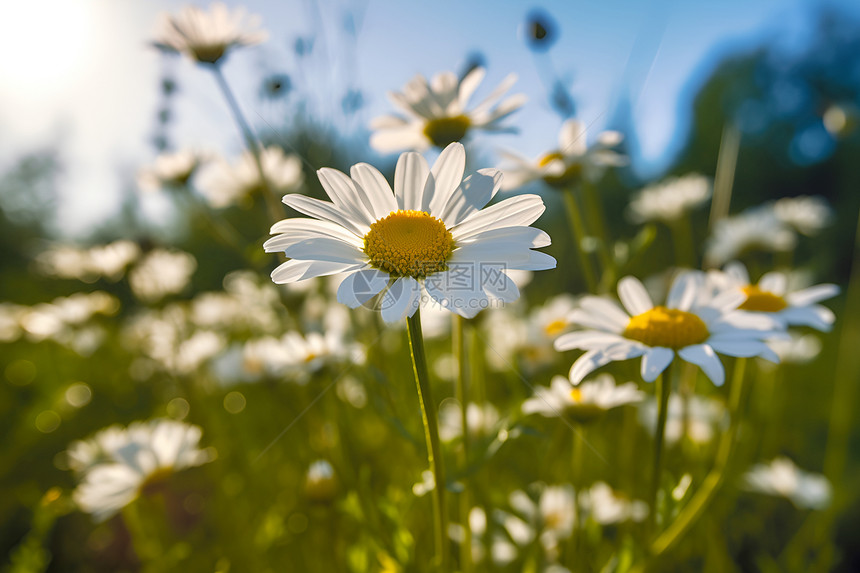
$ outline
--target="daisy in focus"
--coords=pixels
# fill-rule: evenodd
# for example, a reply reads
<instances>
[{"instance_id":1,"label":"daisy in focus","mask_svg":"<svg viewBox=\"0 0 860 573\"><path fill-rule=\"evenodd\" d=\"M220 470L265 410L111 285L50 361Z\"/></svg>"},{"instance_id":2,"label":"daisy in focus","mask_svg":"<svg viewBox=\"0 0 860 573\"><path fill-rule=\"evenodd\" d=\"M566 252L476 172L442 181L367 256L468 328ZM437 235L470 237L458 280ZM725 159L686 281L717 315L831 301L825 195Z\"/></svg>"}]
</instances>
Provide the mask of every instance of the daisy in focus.
<instances>
[{"instance_id":1,"label":"daisy in focus","mask_svg":"<svg viewBox=\"0 0 860 573\"><path fill-rule=\"evenodd\" d=\"M534 161L510 152L502 152L503 157L512 165L505 169L504 189L516 189L532 181L541 180L553 187L561 188L575 184L584 178L590 181L594 181L600 178L608 167L627 165L627 157L614 150L622 141L621 133L608 131L599 134L595 143L588 147L586 136L586 125L578 120L570 119L562 125L558 138L558 148L543 155Z\"/></svg>"},{"instance_id":2,"label":"daisy in focus","mask_svg":"<svg viewBox=\"0 0 860 573\"><path fill-rule=\"evenodd\" d=\"M699 366L715 385L723 385L726 373L717 353L740 357L758 356L778 363L778 358L763 340L774 335L774 322L764 316L733 312L744 300L741 292L726 292L704 304L699 303L704 282L703 273L688 272L680 275L673 282L665 305L655 306L639 279L628 276L618 282L618 294L625 311L612 301L603 298L588 296L582 298L578 309L571 314L571 321L587 329L565 334L556 340L555 346L558 351L577 349L587 351L571 366L570 379L576 386L591 372L611 362L641 357L641 375L646 382L653 382L676 358Z\"/></svg>"},{"instance_id":3,"label":"daisy in focus","mask_svg":"<svg viewBox=\"0 0 860 573\"><path fill-rule=\"evenodd\" d=\"M211 64L217 63L231 50L236 47L254 45L264 42L268 36L267 32L258 29L261 19L258 15L248 15L242 6L231 12L223 2L214 2L207 11L196 6L186 5L177 15L161 14L154 46L169 52L183 53L197 62Z\"/></svg>"},{"instance_id":4,"label":"daisy in focus","mask_svg":"<svg viewBox=\"0 0 860 573\"><path fill-rule=\"evenodd\" d=\"M826 477L820 474L806 472L800 469L788 458L779 457L767 464L757 464L744 475L744 487L750 491L787 498L797 507L803 509L824 509L829 505L832 495L830 484Z\"/></svg>"},{"instance_id":5,"label":"daisy in focus","mask_svg":"<svg viewBox=\"0 0 860 573\"><path fill-rule=\"evenodd\" d=\"M631 219L638 223L657 221L670 223L679 219L695 208L705 203L709 200L712 191L710 181L703 176L696 174L689 174L684 176L672 178L641 190L631 201L628 208Z\"/></svg>"},{"instance_id":6,"label":"daisy in focus","mask_svg":"<svg viewBox=\"0 0 860 573\"><path fill-rule=\"evenodd\" d=\"M789 276L780 272L770 272L763 275L757 284L752 284L746 267L737 261L727 265L723 272L711 272L708 276L709 280L714 283L718 293L729 291L740 291L745 296L745 300L738 308L745 311L765 314L779 323L782 328L793 326L808 326L823 332L830 331L835 320L835 316L831 310L816 303L836 296L839 292L839 287L834 284L821 284L797 290L789 289Z\"/></svg>"},{"instance_id":7,"label":"daisy in focus","mask_svg":"<svg viewBox=\"0 0 860 573\"><path fill-rule=\"evenodd\" d=\"M444 150L431 170L422 155L411 151L401 155L397 163L393 191L380 172L364 162L351 167L350 177L335 169L323 168L317 173L331 203L296 194L284 196L283 203L313 218L285 219L271 227L276 236L264 243L265 252L284 252L290 259L272 272L274 283L285 284L320 276L347 273L337 290L337 300L353 309L367 304L379 294L376 306L386 322L394 322L415 314L419 307L422 290L448 310L470 319L493 301L511 302L519 297L519 290L505 272L510 269L541 270L555 268L555 258L532 249L548 246L551 238L544 232L530 226L546 209L541 198L535 195L517 195L484 209L500 188L501 173L487 168L463 179L466 152L461 144L453 143Z\"/></svg>"},{"instance_id":8,"label":"daisy in focus","mask_svg":"<svg viewBox=\"0 0 860 573\"><path fill-rule=\"evenodd\" d=\"M436 74L429 83L422 75L417 75L405 85L402 92L389 92L389 98L405 115L387 115L376 118L370 126L374 132L370 139L371 146L382 153L405 150L425 150L432 146L443 148L453 142L461 141L474 129L489 131L511 131L501 122L525 103L526 99L521 93L501 99L517 79L512 73L488 96L478 104L468 109L469 101L486 74L485 68L475 67L460 80L452 71Z\"/></svg>"},{"instance_id":9,"label":"daisy in focus","mask_svg":"<svg viewBox=\"0 0 860 573\"><path fill-rule=\"evenodd\" d=\"M641 402L645 397L644 393L638 390L636 383L630 382L616 386L613 376L603 373L593 380L585 382L573 389L569 380L562 376L553 377L550 388L536 386L534 396L523 402L522 409L524 414L536 413L546 417L569 417L577 422L584 423L595 420L611 409L628 404Z\"/></svg>"},{"instance_id":10,"label":"daisy in focus","mask_svg":"<svg viewBox=\"0 0 860 573\"><path fill-rule=\"evenodd\" d=\"M146 422L133 423L127 428L112 427L102 431L88 441L72 443L69 452L70 460L74 460L73 468L83 472L80 483L73 494L74 500L83 511L92 514L95 521L104 521L118 512L152 487L169 477L173 472L204 464L213 459L213 452L198 447L202 432L199 427L172 420L157 419Z\"/></svg>"}]
</instances>

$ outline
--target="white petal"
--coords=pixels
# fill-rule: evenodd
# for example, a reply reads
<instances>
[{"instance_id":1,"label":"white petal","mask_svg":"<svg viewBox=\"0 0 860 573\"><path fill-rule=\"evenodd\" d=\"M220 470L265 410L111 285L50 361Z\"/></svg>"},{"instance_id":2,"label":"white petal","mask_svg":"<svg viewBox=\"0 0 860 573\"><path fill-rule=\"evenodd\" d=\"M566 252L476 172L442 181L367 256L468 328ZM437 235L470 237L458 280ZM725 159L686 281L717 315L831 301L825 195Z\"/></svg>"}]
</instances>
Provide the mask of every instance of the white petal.
<instances>
[{"instance_id":1,"label":"white petal","mask_svg":"<svg viewBox=\"0 0 860 573\"><path fill-rule=\"evenodd\" d=\"M380 302L381 308L381 314L384 321L388 323L396 322L408 316L412 316L417 309L420 298L420 286L418 282L411 277L403 277L397 279L384 293Z\"/></svg>"},{"instance_id":2,"label":"white petal","mask_svg":"<svg viewBox=\"0 0 860 573\"><path fill-rule=\"evenodd\" d=\"M282 202L295 210L315 218L332 222L345 228L361 238L370 230L368 225L354 219L331 203L298 194L288 194L283 197Z\"/></svg>"},{"instance_id":3,"label":"white petal","mask_svg":"<svg viewBox=\"0 0 860 573\"><path fill-rule=\"evenodd\" d=\"M354 246L337 239L325 237L318 237L304 240L285 248L284 252L287 257L304 260L314 260L354 264L365 263L368 259L367 255Z\"/></svg>"},{"instance_id":4,"label":"white petal","mask_svg":"<svg viewBox=\"0 0 860 573\"><path fill-rule=\"evenodd\" d=\"M394 191L399 208L406 210L422 210L423 193L430 171L426 161L422 155L416 152L401 153L396 165L394 182L395 186Z\"/></svg>"},{"instance_id":5,"label":"white petal","mask_svg":"<svg viewBox=\"0 0 860 573\"><path fill-rule=\"evenodd\" d=\"M388 285L390 277L389 274L377 269L365 269L353 273L344 278L337 291L337 301L351 308L356 308L366 303Z\"/></svg>"},{"instance_id":6,"label":"white petal","mask_svg":"<svg viewBox=\"0 0 860 573\"><path fill-rule=\"evenodd\" d=\"M465 169L466 157L465 150L462 144L455 142L447 146L440 154L431 171L435 182L433 194L429 196L425 191L424 197L424 209L431 213L440 213L462 182Z\"/></svg>"},{"instance_id":7,"label":"white petal","mask_svg":"<svg viewBox=\"0 0 860 573\"><path fill-rule=\"evenodd\" d=\"M454 250L449 260L449 264L460 265L471 265L476 266L481 264L512 268L514 264L526 264L529 260L531 251L525 246L520 243L511 241L482 241L480 242L466 244Z\"/></svg>"},{"instance_id":8,"label":"white petal","mask_svg":"<svg viewBox=\"0 0 860 573\"><path fill-rule=\"evenodd\" d=\"M441 212L440 219L449 227L455 226L472 214L483 208L493 197L500 187L502 179L502 175L500 171L493 169L480 169L477 173L466 177L459 186L451 195L440 211L433 211L434 213Z\"/></svg>"},{"instance_id":9,"label":"white petal","mask_svg":"<svg viewBox=\"0 0 860 573\"><path fill-rule=\"evenodd\" d=\"M653 382L668 366L672 361L674 357L674 353L670 348L658 347L653 347L643 356L641 364L641 377L647 382Z\"/></svg>"},{"instance_id":10,"label":"white petal","mask_svg":"<svg viewBox=\"0 0 860 573\"><path fill-rule=\"evenodd\" d=\"M513 281L500 268L493 267L481 269L480 281L484 292L490 297L506 303L512 302L518 299L520 295L519 289Z\"/></svg>"},{"instance_id":11,"label":"white petal","mask_svg":"<svg viewBox=\"0 0 860 573\"><path fill-rule=\"evenodd\" d=\"M624 331L624 327L619 328L617 324L610 318L602 314L591 312L585 309L575 309L568 315L568 319L571 323L579 325L584 327L591 328L615 334L619 334Z\"/></svg>"},{"instance_id":12,"label":"white petal","mask_svg":"<svg viewBox=\"0 0 860 573\"><path fill-rule=\"evenodd\" d=\"M598 350L591 350L582 355L571 367L569 378L574 385L578 385L586 376L598 368L610 362L624 360L640 356L646 352L648 348L632 343L628 344L620 343Z\"/></svg>"},{"instance_id":13,"label":"white petal","mask_svg":"<svg viewBox=\"0 0 860 573\"><path fill-rule=\"evenodd\" d=\"M574 349L587 350L595 350L606 347L608 345L624 342L624 338L616 334L602 331L589 330L566 333L560 336L556 340L554 344L554 348L559 351L565 351Z\"/></svg>"},{"instance_id":14,"label":"white petal","mask_svg":"<svg viewBox=\"0 0 860 573\"><path fill-rule=\"evenodd\" d=\"M529 256L528 259L525 263L511 263L508 268L511 270L537 271L544 270L548 270L556 268L557 261L548 254L536 251L528 251Z\"/></svg>"},{"instance_id":15,"label":"white petal","mask_svg":"<svg viewBox=\"0 0 860 573\"><path fill-rule=\"evenodd\" d=\"M471 236L467 239L462 240L460 244L463 245L481 241L517 242L529 248L539 248L548 246L552 243L549 235L540 229L529 227L518 226L516 227L508 227L488 230Z\"/></svg>"},{"instance_id":16,"label":"white petal","mask_svg":"<svg viewBox=\"0 0 860 573\"><path fill-rule=\"evenodd\" d=\"M769 272L761 277L758 286L761 290L780 296L785 295L787 284L787 278L785 274L780 272Z\"/></svg>"},{"instance_id":17,"label":"white petal","mask_svg":"<svg viewBox=\"0 0 860 573\"><path fill-rule=\"evenodd\" d=\"M278 284L285 284L316 277L330 275L350 270L355 270L367 266L363 264L359 265L354 264L312 260L308 261L292 259L278 266L271 274L272 281Z\"/></svg>"},{"instance_id":18,"label":"white petal","mask_svg":"<svg viewBox=\"0 0 860 573\"><path fill-rule=\"evenodd\" d=\"M479 66L472 69L462 80L459 85L459 91L458 98L461 109L465 109L468 101L474 93L480 83L485 78L486 70L482 67Z\"/></svg>"},{"instance_id":19,"label":"white petal","mask_svg":"<svg viewBox=\"0 0 860 573\"><path fill-rule=\"evenodd\" d=\"M568 156L579 156L585 154L587 149L585 124L575 119L568 119L563 125L559 134L559 149L562 154Z\"/></svg>"},{"instance_id":20,"label":"white petal","mask_svg":"<svg viewBox=\"0 0 860 573\"><path fill-rule=\"evenodd\" d=\"M747 269L743 264L737 261L734 261L727 264L724 271L732 280L732 282L741 287L749 285L751 282Z\"/></svg>"},{"instance_id":21,"label":"white petal","mask_svg":"<svg viewBox=\"0 0 860 573\"><path fill-rule=\"evenodd\" d=\"M640 281L634 277L630 276L626 276L619 281L618 286L618 294L622 303L631 316L635 316L652 309L654 306L646 290Z\"/></svg>"},{"instance_id":22,"label":"white petal","mask_svg":"<svg viewBox=\"0 0 860 573\"><path fill-rule=\"evenodd\" d=\"M351 179L345 174L338 170L326 167L318 170L317 174L323 188L334 204L342 210L368 225L373 222L375 218L366 204L361 199Z\"/></svg>"},{"instance_id":23,"label":"white petal","mask_svg":"<svg viewBox=\"0 0 860 573\"><path fill-rule=\"evenodd\" d=\"M385 153L393 152L405 149L425 149L430 146L430 142L422 133L420 124L411 123L399 129L386 129L373 132L370 138L370 144L372 148L380 152Z\"/></svg>"},{"instance_id":24,"label":"white petal","mask_svg":"<svg viewBox=\"0 0 860 573\"><path fill-rule=\"evenodd\" d=\"M489 306L489 299L482 287L479 276L479 267L474 265L465 265L461 267L452 267L449 271L435 274L425 279L424 285L429 295L443 307L466 318L472 318L479 312Z\"/></svg>"},{"instance_id":25,"label":"white petal","mask_svg":"<svg viewBox=\"0 0 860 573\"><path fill-rule=\"evenodd\" d=\"M709 340L708 345L712 347L716 352L730 356L737 357L746 357L761 356L767 358L774 356L773 351L762 341L715 340L714 340Z\"/></svg>"},{"instance_id":26,"label":"white petal","mask_svg":"<svg viewBox=\"0 0 860 573\"><path fill-rule=\"evenodd\" d=\"M622 332L628 325L630 321L630 317L614 302L601 297L591 296L585 296L580 300L579 304L582 309L593 315L606 318L606 323L611 325L614 332Z\"/></svg>"},{"instance_id":27,"label":"white petal","mask_svg":"<svg viewBox=\"0 0 860 573\"><path fill-rule=\"evenodd\" d=\"M264 244L264 250L269 253L283 251L288 247L307 239L324 237L337 239L359 248L363 246L360 239L340 226L330 222L306 218L281 221L272 228L285 231L269 239ZM289 228L281 224L290 222Z\"/></svg>"},{"instance_id":28,"label":"white petal","mask_svg":"<svg viewBox=\"0 0 860 573\"><path fill-rule=\"evenodd\" d=\"M455 240L465 239L470 236L493 228L530 225L544 212L545 207L541 198L536 195L521 195L504 200L497 204L481 210L470 215L461 223L450 229Z\"/></svg>"},{"instance_id":29,"label":"white petal","mask_svg":"<svg viewBox=\"0 0 860 573\"><path fill-rule=\"evenodd\" d=\"M791 293L786 296L786 301L793 306L805 306L834 297L839 293L839 287L834 284L821 284Z\"/></svg>"},{"instance_id":30,"label":"white petal","mask_svg":"<svg viewBox=\"0 0 860 573\"><path fill-rule=\"evenodd\" d=\"M723 365L712 348L707 344L701 344L688 346L679 350L678 355L685 361L698 365L716 386L722 386L725 380L725 373Z\"/></svg>"},{"instance_id":31,"label":"white petal","mask_svg":"<svg viewBox=\"0 0 860 573\"><path fill-rule=\"evenodd\" d=\"M784 309L777 315L791 325L808 326L824 332L830 331L835 320L835 314L829 309L820 305L814 305L810 306Z\"/></svg>"},{"instance_id":32,"label":"white petal","mask_svg":"<svg viewBox=\"0 0 860 573\"><path fill-rule=\"evenodd\" d=\"M702 281L701 273L694 272L685 272L676 278L673 283L667 298L667 307L684 311L689 311L692 305L695 300Z\"/></svg>"},{"instance_id":33,"label":"white petal","mask_svg":"<svg viewBox=\"0 0 860 573\"><path fill-rule=\"evenodd\" d=\"M366 163L360 163L353 166L350 171L351 177L364 191L369 201L375 219L379 219L398 209L397 202L389 184L381 173L374 167Z\"/></svg>"}]
</instances>

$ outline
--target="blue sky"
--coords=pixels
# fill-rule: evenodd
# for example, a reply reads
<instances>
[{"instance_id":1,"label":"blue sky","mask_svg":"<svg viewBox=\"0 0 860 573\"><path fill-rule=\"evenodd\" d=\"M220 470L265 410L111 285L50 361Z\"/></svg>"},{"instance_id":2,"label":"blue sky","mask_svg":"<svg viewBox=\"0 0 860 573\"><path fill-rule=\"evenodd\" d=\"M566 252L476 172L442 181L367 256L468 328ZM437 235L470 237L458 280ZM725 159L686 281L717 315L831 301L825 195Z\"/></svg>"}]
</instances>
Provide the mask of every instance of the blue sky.
<instances>
[{"instance_id":1,"label":"blue sky","mask_svg":"<svg viewBox=\"0 0 860 573\"><path fill-rule=\"evenodd\" d=\"M267 72L288 72L299 89L316 95L318 112L325 117L332 113L345 81L357 82L368 103L357 121L362 123L391 109L385 95L417 73L428 75L445 69L460 70L469 52L480 51L488 63L488 74L478 98L511 71L520 76L514 90L526 93L531 101L510 122L520 128L519 136L482 137L475 142L489 151L501 147L535 156L554 144L560 119L550 110L534 58L521 38L521 25L530 9L539 5L559 22L559 40L548 53L555 70L571 79L579 116L597 129L604 128L619 97L630 97L641 152L632 165L641 176L656 176L672 161L688 125L691 97L722 56L769 41L790 49L801 46L816 3L804 0L653 1L613 0L533 3L476 1L403 2L394 0L270 2L248 0L246 8L261 15L271 37L267 44L233 54L224 68L252 122L271 113L256 97L260 77ZM0 51L17 55L0 62L0 157L8 158L50 142L59 145L68 166L61 182L64 228L80 233L115 209L123 184L154 155L147 141L152 129L157 102L158 79L165 61L148 45L160 10L177 11L184 2L114 2L110 0L32 0L7 6L4 21L0 23ZM175 107L178 120L171 134L178 145L207 146L228 154L237 152L241 145L210 75L185 60L169 63L183 86ZM329 58L318 58L316 69L299 75L291 41L320 30L325 34L319 41ZM346 41L339 24L348 11L362 16L356 46ZM856 10L848 0L832 3Z\"/></svg>"}]
</instances>

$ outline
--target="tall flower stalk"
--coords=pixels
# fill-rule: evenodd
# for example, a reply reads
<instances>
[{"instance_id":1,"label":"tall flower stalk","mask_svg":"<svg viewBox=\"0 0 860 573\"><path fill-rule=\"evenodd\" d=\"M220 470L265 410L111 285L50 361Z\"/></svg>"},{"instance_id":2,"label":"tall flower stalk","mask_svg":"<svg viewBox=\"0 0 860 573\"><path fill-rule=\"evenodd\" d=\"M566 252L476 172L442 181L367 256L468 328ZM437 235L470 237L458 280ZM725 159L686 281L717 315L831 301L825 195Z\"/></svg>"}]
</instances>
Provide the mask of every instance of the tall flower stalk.
<instances>
[{"instance_id":1,"label":"tall flower stalk","mask_svg":"<svg viewBox=\"0 0 860 573\"><path fill-rule=\"evenodd\" d=\"M445 494L446 481L439 437L436 407L433 399L421 327L420 310L417 310L413 316L407 318L408 337L417 391L422 414L429 466L434 476L433 500L434 534L436 552L435 563L439 571L446 572L450 570L447 543L448 515Z\"/></svg>"}]
</instances>

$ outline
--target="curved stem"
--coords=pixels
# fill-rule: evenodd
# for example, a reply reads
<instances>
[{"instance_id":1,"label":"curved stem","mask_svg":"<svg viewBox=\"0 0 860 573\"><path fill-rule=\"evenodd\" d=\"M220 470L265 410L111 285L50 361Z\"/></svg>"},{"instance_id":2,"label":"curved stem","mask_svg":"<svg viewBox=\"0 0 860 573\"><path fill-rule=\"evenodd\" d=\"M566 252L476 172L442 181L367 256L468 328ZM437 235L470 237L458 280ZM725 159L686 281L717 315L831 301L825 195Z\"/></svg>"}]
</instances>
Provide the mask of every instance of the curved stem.
<instances>
[{"instance_id":1,"label":"curved stem","mask_svg":"<svg viewBox=\"0 0 860 573\"><path fill-rule=\"evenodd\" d=\"M251 152L259 174L261 185L261 192L272 223L278 222L283 217L278 203L272 192L271 187L264 171L261 160L261 147L259 141L246 120L236 99L223 73L219 64L215 64L210 67L223 94L246 145L247 149Z\"/></svg>"},{"instance_id":2,"label":"curved stem","mask_svg":"<svg viewBox=\"0 0 860 573\"><path fill-rule=\"evenodd\" d=\"M681 511L673 523L656 538L651 547L651 554L656 557L671 549L697 521L705 511L715 496L725 479L727 468L742 413L742 399L744 390L745 358L737 358L731 386L731 391L729 408L731 417L730 426L727 432L723 433L720 442L714 467L705 478L701 486L690 501Z\"/></svg>"},{"instance_id":3,"label":"curved stem","mask_svg":"<svg viewBox=\"0 0 860 573\"><path fill-rule=\"evenodd\" d=\"M586 238L584 224L578 203L573 188L562 192L571 229L575 249L578 254L580 265L589 291L595 293L597 288L597 284L595 276L588 253L583 250L583 243Z\"/></svg>"},{"instance_id":4,"label":"curved stem","mask_svg":"<svg viewBox=\"0 0 860 573\"><path fill-rule=\"evenodd\" d=\"M413 317L407 318L408 336L414 373L424 427L428 453L428 462L434 475L433 497L436 553L435 563L440 571L446 573L450 570L447 546L447 507L445 501L445 490L446 484L438 430L437 416L432 395L422 334L419 308Z\"/></svg>"}]
</instances>

